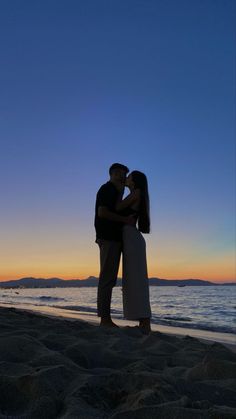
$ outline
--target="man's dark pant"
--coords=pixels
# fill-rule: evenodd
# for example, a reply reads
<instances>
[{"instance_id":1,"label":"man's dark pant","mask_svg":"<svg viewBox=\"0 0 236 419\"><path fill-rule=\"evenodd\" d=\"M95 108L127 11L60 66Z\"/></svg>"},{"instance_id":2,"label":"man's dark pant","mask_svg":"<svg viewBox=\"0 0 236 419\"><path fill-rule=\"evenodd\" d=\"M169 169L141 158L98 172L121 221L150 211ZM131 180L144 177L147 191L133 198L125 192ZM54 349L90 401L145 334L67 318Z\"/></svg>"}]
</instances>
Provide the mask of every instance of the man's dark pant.
<instances>
[{"instance_id":1,"label":"man's dark pant","mask_svg":"<svg viewBox=\"0 0 236 419\"><path fill-rule=\"evenodd\" d=\"M97 305L98 313L97 313L99 317L110 317L110 311L112 292L112 288L116 285L118 272L119 268L120 259L121 255L122 243L117 241L111 241L99 239L97 240L100 250L100 271L98 287L97 300Z\"/></svg>"}]
</instances>

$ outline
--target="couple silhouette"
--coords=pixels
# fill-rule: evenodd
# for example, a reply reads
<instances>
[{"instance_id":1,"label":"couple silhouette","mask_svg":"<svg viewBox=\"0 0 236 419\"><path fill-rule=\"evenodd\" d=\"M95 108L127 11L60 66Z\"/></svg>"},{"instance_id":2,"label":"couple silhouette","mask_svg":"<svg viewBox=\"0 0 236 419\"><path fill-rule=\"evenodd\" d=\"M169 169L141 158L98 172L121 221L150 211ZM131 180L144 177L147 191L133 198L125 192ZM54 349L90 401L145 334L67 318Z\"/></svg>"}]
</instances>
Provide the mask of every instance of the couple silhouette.
<instances>
[{"instance_id":1,"label":"couple silhouette","mask_svg":"<svg viewBox=\"0 0 236 419\"><path fill-rule=\"evenodd\" d=\"M100 252L100 270L97 294L97 314L101 319L100 325L107 327L119 327L112 321L111 314L111 308L112 288L116 285L121 256L122 252L122 285L123 309L124 317L128 320L138 320L140 329L146 334L150 333L151 329L150 324L151 314L146 254L146 244L142 233L150 233L149 196L147 178L142 172L135 170L128 175L129 169L125 165L118 163L113 163L109 169L109 173L110 179L104 184L100 188L97 192L95 210L95 218L96 242L98 244ZM129 194L123 199L125 187L129 188Z\"/></svg>"}]
</instances>

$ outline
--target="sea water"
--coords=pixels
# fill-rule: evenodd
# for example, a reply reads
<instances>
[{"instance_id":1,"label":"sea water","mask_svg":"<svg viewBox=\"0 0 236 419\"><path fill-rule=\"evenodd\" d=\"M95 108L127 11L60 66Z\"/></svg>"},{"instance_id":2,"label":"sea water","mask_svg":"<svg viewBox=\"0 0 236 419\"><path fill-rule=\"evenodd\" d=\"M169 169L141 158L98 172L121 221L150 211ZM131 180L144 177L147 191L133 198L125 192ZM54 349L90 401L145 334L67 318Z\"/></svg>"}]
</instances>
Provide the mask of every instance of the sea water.
<instances>
[{"instance_id":1,"label":"sea water","mask_svg":"<svg viewBox=\"0 0 236 419\"><path fill-rule=\"evenodd\" d=\"M152 322L158 324L186 328L215 331L225 333L236 333L236 286L221 286L188 286L184 287L170 286L150 286L150 298L152 313ZM80 287L78 288L39 288L29 289L25 288L17 289L0 289L0 304L8 303L18 306L22 304L41 306L59 307L64 310L74 310L83 313L90 313L96 315L97 293L97 287ZM122 288L118 286L113 289L111 314L113 318L123 318L122 307Z\"/></svg>"}]
</instances>

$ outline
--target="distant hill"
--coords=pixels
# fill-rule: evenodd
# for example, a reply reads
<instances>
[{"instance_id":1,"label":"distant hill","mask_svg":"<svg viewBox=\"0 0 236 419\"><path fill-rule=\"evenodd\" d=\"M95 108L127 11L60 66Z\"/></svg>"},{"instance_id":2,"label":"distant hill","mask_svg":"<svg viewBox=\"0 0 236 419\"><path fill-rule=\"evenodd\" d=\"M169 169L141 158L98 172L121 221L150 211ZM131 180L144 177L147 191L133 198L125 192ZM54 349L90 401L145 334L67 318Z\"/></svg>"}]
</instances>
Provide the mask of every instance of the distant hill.
<instances>
[{"instance_id":1,"label":"distant hill","mask_svg":"<svg viewBox=\"0 0 236 419\"><path fill-rule=\"evenodd\" d=\"M209 281L205 281L200 279L181 279L171 280L155 278L149 278L149 283L150 285L167 286L206 286L219 285L217 284Z\"/></svg>"},{"instance_id":2,"label":"distant hill","mask_svg":"<svg viewBox=\"0 0 236 419\"><path fill-rule=\"evenodd\" d=\"M37 278L31 277L23 278L16 280L12 280L0 282L0 288L37 288L74 287L84 287L82 286L90 287L97 286L98 282L98 278L91 276L86 279L82 280L78 279L65 280L58 278ZM181 287L186 286L197 286L230 285L236 285L236 283L217 284L213 282L201 280L202 279L181 279L171 280L156 278L149 278L149 284L153 286L177 286ZM121 285L121 279L118 278L117 285Z\"/></svg>"},{"instance_id":3,"label":"distant hill","mask_svg":"<svg viewBox=\"0 0 236 419\"><path fill-rule=\"evenodd\" d=\"M93 277L90 277L84 280L77 279L69 280L65 280L58 278L50 278L46 279L44 278L40 278L26 277L28 278L23 278L16 280L12 280L8 281L0 282L0 287L9 287L13 288L17 287L32 288L44 288L67 287L71 287L92 286L97 286L97 278Z\"/></svg>"}]
</instances>

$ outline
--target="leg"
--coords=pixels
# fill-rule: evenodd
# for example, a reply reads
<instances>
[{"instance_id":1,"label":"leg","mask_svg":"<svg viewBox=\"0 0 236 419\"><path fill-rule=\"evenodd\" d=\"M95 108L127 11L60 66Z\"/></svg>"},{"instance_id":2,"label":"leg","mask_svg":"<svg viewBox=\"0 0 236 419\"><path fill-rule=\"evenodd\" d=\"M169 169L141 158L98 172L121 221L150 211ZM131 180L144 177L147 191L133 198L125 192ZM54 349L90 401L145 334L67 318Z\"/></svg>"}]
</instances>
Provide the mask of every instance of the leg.
<instances>
[{"instance_id":1,"label":"leg","mask_svg":"<svg viewBox=\"0 0 236 419\"><path fill-rule=\"evenodd\" d=\"M100 249L100 271L98 287L97 300L98 316L101 317L101 324L108 325L112 325L110 313L110 309L112 293L112 289L116 284L119 267L121 252L121 242L110 241L104 240L99 240L98 244Z\"/></svg>"},{"instance_id":2,"label":"leg","mask_svg":"<svg viewBox=\"0 0 236 419\"><path fill-rule=\"evenodd\" d=\"M151 317L151 312L149 290L149 286L146 255L146 246L144 238L138 230L129 226L125 226L123 229L123 280L122 284L124 317L129 320L137 320Z\"/></svg>"},{"instance_id":3,"label":"leg","mask_svg":"<svg viewBox=\"0 0 236 419\"><path fill-rule=\"evenodd\" d=\"M144 334L149 334L151 331L150 318L140 318L139 321L139 327Z\"/></svg>"}]
</instances>

